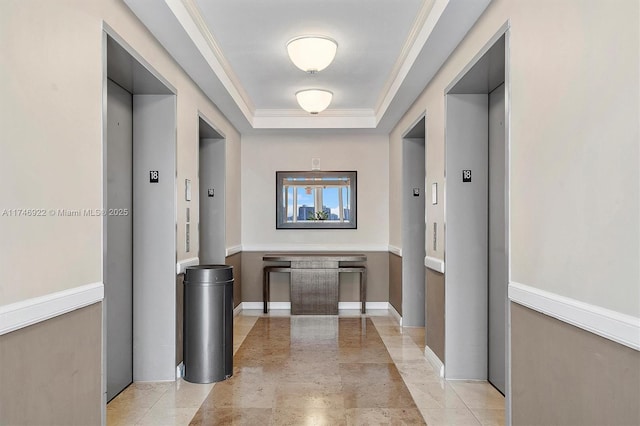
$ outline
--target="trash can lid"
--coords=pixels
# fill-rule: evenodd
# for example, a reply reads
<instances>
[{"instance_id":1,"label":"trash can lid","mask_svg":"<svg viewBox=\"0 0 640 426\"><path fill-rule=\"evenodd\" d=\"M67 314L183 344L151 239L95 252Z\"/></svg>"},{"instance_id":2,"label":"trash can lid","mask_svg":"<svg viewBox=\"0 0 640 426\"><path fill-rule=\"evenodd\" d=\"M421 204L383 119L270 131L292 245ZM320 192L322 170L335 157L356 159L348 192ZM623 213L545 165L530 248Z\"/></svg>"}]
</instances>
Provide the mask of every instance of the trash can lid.
<instances>
[{"instance_id":1,"label":"trash can lid","mask_svg":"<svg viewBox=\"0 0 640 426\"><path fill-rule=\"evenodd\" d=\"M198 265L196 266L190 266L185 269L185 279L184 281L185 285L191 284L208 283L221 283L231 281L233 280L233 267L229 265Z\"/></svg>"}]
</instances>

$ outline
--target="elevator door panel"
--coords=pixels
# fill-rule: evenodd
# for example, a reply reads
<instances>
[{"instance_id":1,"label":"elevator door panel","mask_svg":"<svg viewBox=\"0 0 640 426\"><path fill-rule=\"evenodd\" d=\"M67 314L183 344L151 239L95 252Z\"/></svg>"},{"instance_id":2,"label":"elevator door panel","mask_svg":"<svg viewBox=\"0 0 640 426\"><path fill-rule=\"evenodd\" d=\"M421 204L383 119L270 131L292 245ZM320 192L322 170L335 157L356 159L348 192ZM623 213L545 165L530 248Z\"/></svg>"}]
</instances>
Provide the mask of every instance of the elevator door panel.
<instances>
[{"instance_id":1,"label":"elevator door panel","mask_svg":"<svg viewBox=\"0 0 640 426\"><path fill-rule=\"evenodd\" d=\"M106 192L106 211L115 213L106 215L107 224L106 230L105 300L106 318L106 350L107 400L111 400L132 382L133 340L132 274L133 270L132 237L132 115L132 95L108 79L106 170L107 179Z\"/></svg>"},{"instance_id":2,"label":"elevator door panel","mask_svg":"<svg viewBox=\"0 0 640 426\"><path fill-rule=\"evenodd\" d=\"M506 204L506 177L505 116L504 84L489 94L489 286L489 328L488 332L489 344L489 362L488 369L489 381L504 394L505 393L506 365L505 361L506 345L507 273Z\"/></svg>"}]
</instances>

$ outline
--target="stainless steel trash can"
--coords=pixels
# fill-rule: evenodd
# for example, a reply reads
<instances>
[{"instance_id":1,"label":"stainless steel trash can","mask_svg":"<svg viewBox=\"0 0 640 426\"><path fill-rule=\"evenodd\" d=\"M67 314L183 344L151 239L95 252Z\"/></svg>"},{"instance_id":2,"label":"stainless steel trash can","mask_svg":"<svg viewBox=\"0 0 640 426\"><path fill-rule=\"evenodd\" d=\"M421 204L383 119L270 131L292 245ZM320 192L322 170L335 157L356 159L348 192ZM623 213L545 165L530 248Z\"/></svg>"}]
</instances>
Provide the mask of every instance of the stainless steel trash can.
<instances>
[{"instance_id":1,"label":"stainless steel trash can","mask_svg":"<svg viewBox=\"0 0 640 426\"><path fill-rule=\"evenodd\" d=\"M226 265L200 265L186 268L184 284L184 352L185 380L195 383L210 383L220 381L232 376L233 366L233 267Z\"/></svg>"}]
</instances>

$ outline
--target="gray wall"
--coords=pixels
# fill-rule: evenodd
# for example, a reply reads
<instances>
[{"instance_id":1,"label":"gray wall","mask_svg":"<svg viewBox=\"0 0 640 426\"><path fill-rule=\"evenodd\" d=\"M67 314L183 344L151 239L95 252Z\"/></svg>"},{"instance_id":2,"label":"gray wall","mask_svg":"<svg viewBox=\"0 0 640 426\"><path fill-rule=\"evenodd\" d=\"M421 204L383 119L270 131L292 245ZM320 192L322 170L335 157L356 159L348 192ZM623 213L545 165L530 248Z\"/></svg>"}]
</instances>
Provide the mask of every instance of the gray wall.
<instances>
[{"instance_id":1,"label":"gray wall","mask_svg":"<svg viewBox=\"0 0 640 426\"><path fill-rule=\"evenodd\" d=\"M425 138L403 139L403 199L402 227L403 231L402 272L403 279L402 308L403 325L424 327L425 321L424 303L425 291L424 259L425 255ZM413 196L413 188L419 188L419 196Z\"/></svg>"},{"instance_id":2,"label":"gray wall","mask_svg":"<svg viewBox=\"0 0 640 426\"><path fill-rule=\"evenodd\" d=\"M425 267L426 301L425 300L426 315L425 338L426 345L437 355L440 360L444 363L445 359L445 275Z\"/></svg>"},{"instance_id":3,"label":"gray wall","mask_svg":"<svg viewBox=\"0 0 640 426\"><path fill-rule=\"evenodd\" d=\"M611 341L517 304L511 303L512 415L513 425L565 425L569 426L606 425L640 425L640 352Z\"/></svg>"},{"instance_id":4,"label":"gray wall","mask_svg":"<svg viewBox=\"0 0 640 426\"><path fill-rule=\"evenodd\" d=\"M175 328L176 290L175 286L176 242L176 103L174 95L133 95L134 129L134 146L133 157L136 167L134 171L134 286L134 381L175 380ZM159 183L150 183L149 171L159 171Z\"/></svg>"},{"instance_id":5,"label":"gray wall","mask_svg":"<svg viewBox=\"0 0 640 426\"><path fill-rule=\"evenodd\" d=\"M403 290L402 257L393 253L389 253L389 302L400 315L403 316L402 304Z\"/></svg>"},{"instance_id":6,"label":"gray wall","mask_svg":"<svg viewBox=\"0 0 640 426\"><path fill-rule=\"evenodd\" d=\"M367 302L387 302L389 297L389 259L388 252L363 252L367 257ZM242 302L262 302L262 279L263 263L262 258L267 252L252 252L242 251ZM359 278L357 273L340 274L340 288L339 301L359 301ZM289 274L272 273L271 278L271 291L270 298L272 302L289 302Z\"/></svg>"},{"instance_id":7,"label":"gray wall","mask_svg":"<svg viewBox=\"0 0 640 426\"><path fill-rule=\"evenodd\" d=\"M201 264L224 264L226 246L225 238L225 139L200 139L199 150L199 175L200 207L199 238L200 244L198 256ZM214 197L208 197L208 188L214 189Z\"/></svg>"},{"instance_id":8,"label":"gray wall","mask_svg":"<svg viewBox=\"0 0 640 426\"><path fill-rule=\"evenodd\" d=\"M488 201L488 95L449 95L445 98L447 103L446 138L446 192L446 270L445 303L446 321L445 338L447 349L445 355L445 374L448 379L478 379L483 380L487 378L487 309L488 289L487 285ZM472 182L462 183L462 170L472 170Z\"/></svg>"},{"instance_id":9,"label":"gray wall","mask_svg":"<svg viewBox=\"0 0 640 426\"><path fill-rule=\"evenodd\" d=\"M101 421L101 367L102 303L97 303L31 326L0 336L0 425L98 425Z\"/></svg>"}]
</instances>

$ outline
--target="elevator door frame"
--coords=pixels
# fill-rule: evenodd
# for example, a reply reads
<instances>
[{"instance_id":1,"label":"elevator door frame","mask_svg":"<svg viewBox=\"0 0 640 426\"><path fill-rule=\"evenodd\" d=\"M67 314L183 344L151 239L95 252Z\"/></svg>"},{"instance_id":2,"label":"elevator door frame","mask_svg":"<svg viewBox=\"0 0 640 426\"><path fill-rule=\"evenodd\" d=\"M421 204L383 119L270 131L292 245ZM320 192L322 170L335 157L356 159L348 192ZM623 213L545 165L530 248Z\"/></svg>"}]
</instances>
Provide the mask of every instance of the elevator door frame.
<instances>
[{"instance_id":1,"label":"elevator door frame","mask_svg":"<svg viewBox=\"0 0 640 426\"><path fill-rule=\"evenodd\" d=\"M461 325L465 321L469 322L470 318L465 318L469 309L477 309L472 315L474 320L487 322L485 329L486 336L482 339L484 347L474 348L480 353L488 354L488 300L478 301L460 294L450 293L456 285L450 278L455 278L456 269L455 252L455 244L451 243L452 234L460 231L452 228L451 213L451 205L448 200L452 189L451 179L462 179L461 171L447 166L450 162L452 153L449 143L451 122L448 113L445 122L445 258L447 270L445 277L445 359L445 377L450 378L487 380L488 376L488 357L486 365L477 364L473 377L464 377L454 366L463 364L451 362L451 355L465 350L459 343L464 340L454 335L467 333ZM488 121L488 93L495 88L479 89L482 84L490 86L488 79L477 78L469 72L489 53L496 54L496 49L490 52L497 43L504 39L504 49L500 53L504 60L505 114L505 204L505 220L507 264L507 282L511 278L511 250L509 226L510 208L509 178L510 174L510 112L511 84L509 64L510 60L510 22L506 21L500 28L448 86L445 90L445 111L448 107L449 95L461 94L476 95L486 94L487 98L487 123ZM507 425L511 423L511 382L510 325L511 321L507 295L505 302L506 309L505 344L506 391L505 396ZM478 293L488 298L488 287ZM452 334L456 337L452 340Z\"/></svg>"}]
</instances>

